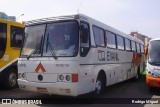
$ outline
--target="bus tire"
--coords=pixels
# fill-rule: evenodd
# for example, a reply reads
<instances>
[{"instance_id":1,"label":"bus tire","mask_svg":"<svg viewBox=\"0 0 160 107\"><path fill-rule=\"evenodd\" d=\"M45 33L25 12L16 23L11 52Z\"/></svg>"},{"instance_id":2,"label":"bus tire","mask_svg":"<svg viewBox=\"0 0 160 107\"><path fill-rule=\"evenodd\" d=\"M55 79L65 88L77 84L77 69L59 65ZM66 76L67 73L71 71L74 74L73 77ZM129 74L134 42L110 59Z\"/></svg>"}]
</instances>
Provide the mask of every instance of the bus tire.
<instances>
[{"instance_id":1,"label":"bus tire","mask_svg":"<svg viewBox=\"0 0 160 107\"><path fill-rule=\"evenodd\" d=\"M136 81L140 79L140 67L138 67L136 75L134 78Z\"/></svg>"},{"instance_id":2,"label":"bus tire","mask_svg":"<svg viewBox=\"0 0 160 107\"><path fill-rule=\"evenodd\" d=\"M105 86L105 79L104 75L100 74L99 74L96 81L94 95L96 96L102 94L103 90L104 92Z\"/></svg>"},{"instance_id":3,"label":"bus tire","mask_svg":"<svg viewBox=\"0 0 160 107\"><path fill-rule=\"evenodd\" d=\"M8 89L12 89L18 86L17 83L17 78L18 78L17 74L17 70L14 68L9 68L11 69L7 69L9 70L5 72L7 72L4 79L4 88Z\"/></svg>"}]
</instances>

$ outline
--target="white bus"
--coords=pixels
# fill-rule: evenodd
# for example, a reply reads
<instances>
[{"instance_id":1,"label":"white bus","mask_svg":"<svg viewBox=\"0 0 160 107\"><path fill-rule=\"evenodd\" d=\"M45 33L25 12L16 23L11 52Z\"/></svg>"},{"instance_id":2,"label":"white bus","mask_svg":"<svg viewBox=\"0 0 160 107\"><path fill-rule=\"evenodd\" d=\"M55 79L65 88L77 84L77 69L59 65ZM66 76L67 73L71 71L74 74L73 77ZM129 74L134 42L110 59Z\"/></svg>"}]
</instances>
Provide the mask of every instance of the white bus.
<instances>
[{"instance_id":1,"label":"white bus","mask_svg":"<svg viewBox=\"0 0 160 107\"><path fill-rule=\"evenodd\" d=\"M159 87L160 89L160 77L159 79L160 75L160 57L159 59L160 55L160 38L156 38L158 39L154 39L150 40L145 50L146 50L145 53L146 56L147 54L147 62L146 77L146 83L149 87L151 90L155 87Z\"/></svg>"},{"instance_id":2,"label":"white bus","mask_svg":"<svg viewBox=\"0 0 160 107\"><path fill-rule=\"evenodd\" d=\"M40 19L26 22L25 32L26 36L19 60L18 61L18 70L19 74L18 84L21 89L30 91L53 94L71 96L76 96L87 93L91 92L95 92L95 94L100 94L105 88L107 86L129 79L134 77L138 79L143 68L143 42L130 36L123 33L111 27L82 14L75 15L56 17Z\"/></svg>"}]
</instances>

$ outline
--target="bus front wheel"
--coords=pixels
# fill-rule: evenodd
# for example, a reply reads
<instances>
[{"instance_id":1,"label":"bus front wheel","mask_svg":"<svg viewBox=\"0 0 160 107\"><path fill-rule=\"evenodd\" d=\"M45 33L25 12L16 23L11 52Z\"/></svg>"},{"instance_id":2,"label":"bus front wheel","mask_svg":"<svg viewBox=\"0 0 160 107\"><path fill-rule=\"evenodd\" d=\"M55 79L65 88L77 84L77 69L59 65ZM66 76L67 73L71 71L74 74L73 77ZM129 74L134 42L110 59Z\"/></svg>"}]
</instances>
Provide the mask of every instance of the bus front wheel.
<instances>
[{"instance_id":1,"label":"bus front wheel","mask_svg":"<svg viewBox=\"0 0 160 107\"><path fill-rule=\"evenodd\" d=\"M18 79L16 69L12 68L10 68L5 76L4 81L4 85L6 89L12 89L16 87L17 87L17 77Z\"/></svg>"},{"instance_id":2,"label":"bus front wheel","mask_svg":"<svg viewBox=\"0 0 160 107\"><path fill-rule=\"evenodd\" d=\"M95 86L95 89L94 94L97 95L101 94L104 90L105 89L105 85L104 76L102 75L98 75Z\"/></svg>"}]
</instances>

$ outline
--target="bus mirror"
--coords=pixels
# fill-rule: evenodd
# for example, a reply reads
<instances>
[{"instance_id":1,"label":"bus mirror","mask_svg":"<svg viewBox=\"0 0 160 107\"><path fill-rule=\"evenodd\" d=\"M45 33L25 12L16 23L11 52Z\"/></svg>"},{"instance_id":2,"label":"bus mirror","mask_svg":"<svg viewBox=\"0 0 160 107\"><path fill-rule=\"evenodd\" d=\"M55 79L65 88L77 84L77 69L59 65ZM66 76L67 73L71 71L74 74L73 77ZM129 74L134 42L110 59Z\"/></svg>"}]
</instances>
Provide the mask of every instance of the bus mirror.
<instances>
[{"instance_id":1,"label":"bus mirror","mask_svg":"<svg viewBox=\"0 0 160 107\"><path fill-rule=\"evenodd\" d=\"M81 42L83 43L87 43L88 42L88 38L89 30L82 25L81 28Z\"/></svg>"},{"instance_id":2,"label":"bus mirror","mask_svg":"<svg viewBox=\"0 0 160 107\"><path fill-rule=\"evenodd\" d=\"M148 52L148 47L146 47L145 46L144 51L145 56L147 56Z\"/></svg>"}]
</instances>

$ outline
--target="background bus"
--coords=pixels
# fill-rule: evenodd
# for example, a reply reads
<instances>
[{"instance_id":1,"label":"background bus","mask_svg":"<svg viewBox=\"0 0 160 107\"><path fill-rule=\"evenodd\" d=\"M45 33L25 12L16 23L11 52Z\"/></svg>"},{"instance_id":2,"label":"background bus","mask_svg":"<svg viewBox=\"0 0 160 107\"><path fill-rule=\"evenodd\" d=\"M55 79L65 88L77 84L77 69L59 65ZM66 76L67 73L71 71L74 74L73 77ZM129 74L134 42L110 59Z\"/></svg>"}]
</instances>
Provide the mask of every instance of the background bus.
<instances>
[{"instance_id":1,"label":"background bus","mask_svg":"<svg viewBox=\"0 0 160 107\"><path fill-rule=\"evenodd\" d=\"M154 87L160 87L160 38L156 38L158 39L154 39L150 40L145 50L145 55L147 55L147 62L146 77L146 83L149 87L151 89Z\"/></svg>"},{"instance_id":2,"label":"background bus","mask_svg":"<svg viewBox=\"0 0 160 107\"><path fill-rule=\"evenodd\" d=\"M4 85L2 86L8 89L14 88L17 84L17 58L19 57L20 51L20 50L22 43L24 29L24 25L20 23L12 21L6 20L4 20L0 19L0 84Z\"/></svg>"},{"instance_id":3,"label":"background bus","mask_svg":"<svg viewBox=\"0 0 160 107\"><path fill-rule=\"evenodd\" d=\"M87 93L94 91L96 94L100 94L105 88L107 86L129 79L134 77L139 80L140 73L143 69L143 42L102 23L82 14L77 15L65 16L48 18L30 21L26 22L25 32L26 36L22 50L20 58L18 60L18 70L19 76L18 83L20 88L24 90L46 93L62 95L75 96Z\"/></svg>"}]
</instances>

